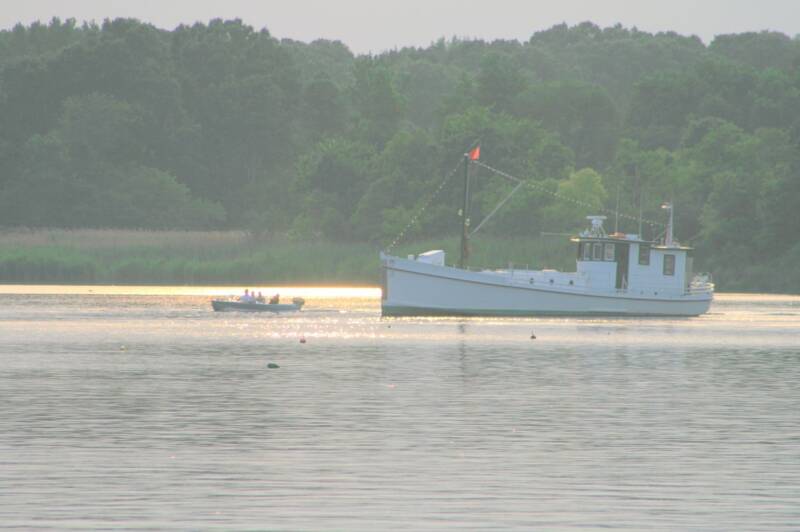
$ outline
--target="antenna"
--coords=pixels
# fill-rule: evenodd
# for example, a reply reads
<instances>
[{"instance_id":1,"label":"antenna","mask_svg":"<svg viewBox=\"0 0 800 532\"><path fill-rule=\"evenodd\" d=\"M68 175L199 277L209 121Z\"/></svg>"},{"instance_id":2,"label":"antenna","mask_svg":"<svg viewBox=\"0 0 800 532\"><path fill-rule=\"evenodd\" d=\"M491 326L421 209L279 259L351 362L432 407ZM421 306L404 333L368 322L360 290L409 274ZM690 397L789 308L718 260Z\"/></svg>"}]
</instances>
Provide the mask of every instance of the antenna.
<instances>
[{"instance_id":1,"label":"antenna","mask_svg":"<svg viewBox=\"0 0 800 532\"><path fill-rule=\"evenodd\" d=\"M639 238L642 239L643 237L642 229L643 207L642 208L643 200L643 189L640 178L638 170L638 164L634 168L634 169L637 182L637 186L639 194L638 202L639 204L639 209L638 232Z\"/></svg>"},{"instance_id":2,"label":"antenna","mask_svg":"<svg viewBox=\"0 0 800 532\"><path fill-rule=\"evenodd\" d=\"M665 242L665 246L669 247L673 246L673 204L670 202L666 202L660 206L661 208L669 211L669 219L666 230Z\"/></svg>"},{"instance_id":3,"label":"antenna","mask_svg":"<svg viewBox=\"0 0 800 532\"><path fill-rule=\"evenodd\" d=\"M643 234L642 230L643 226L643 222L642 199L642 194L640 190L639 207L638 232L639 238L643 238Z\"/></svg>"},{"instance_id":4,"label":"antenna","mask_svg":"<svg viewBox=\"0 0 800 532\"><path fill-rule=\"evenodd\" d=\"M603 227L603 221L607 219L607 217L602 215L590 215L585 218L591 222L591 228L588 236L602 237L606 237L606 233Z\"/></svg>"}]
</instances>

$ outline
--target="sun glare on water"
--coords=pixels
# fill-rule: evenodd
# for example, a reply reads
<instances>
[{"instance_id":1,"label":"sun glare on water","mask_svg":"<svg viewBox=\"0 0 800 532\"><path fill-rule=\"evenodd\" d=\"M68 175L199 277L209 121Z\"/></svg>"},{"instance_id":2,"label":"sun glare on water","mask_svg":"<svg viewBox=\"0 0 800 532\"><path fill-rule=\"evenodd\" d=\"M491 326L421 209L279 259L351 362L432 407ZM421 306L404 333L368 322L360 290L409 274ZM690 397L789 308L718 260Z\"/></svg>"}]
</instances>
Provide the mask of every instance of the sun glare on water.
<instances>
[{"instance_id":1,"label":"sun glare on water","mask_svg":"<svg viewBox=\"0 0 800 532\"><path fill-rule=\"evenodd\" d=\"M272 294L279 293L286 296L320 299L360 298L380 298L380 288L374 287L350 287L344 286L324 287L302 286L260 286L254 285L230 286L155 286L109 285L0 285L0 294L29 295L104 295L169 296L201 296L218 297L239 295L246 289L260 291L265 294Z\"/></svg>"}]
</instances>

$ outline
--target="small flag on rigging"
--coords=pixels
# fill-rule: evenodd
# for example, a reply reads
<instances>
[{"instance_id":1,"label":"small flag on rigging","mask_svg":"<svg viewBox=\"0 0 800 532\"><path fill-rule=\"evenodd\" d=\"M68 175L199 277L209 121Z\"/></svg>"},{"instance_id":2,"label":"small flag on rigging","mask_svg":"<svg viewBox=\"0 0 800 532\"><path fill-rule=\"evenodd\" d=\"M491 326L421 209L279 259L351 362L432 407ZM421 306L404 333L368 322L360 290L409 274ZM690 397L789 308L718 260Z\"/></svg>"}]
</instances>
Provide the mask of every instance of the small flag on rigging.
<instances>
[{"instance_id":1,"label":"small flag on rigging","mask_svg":"<svg viewBox=\"0 0 800 532\"><path fill-rule=\"evenodd\" d=\"M480 156L480 145L478 145L469 152L469 159L472 161L478 160Z\"/></svg>"}]
</instances>

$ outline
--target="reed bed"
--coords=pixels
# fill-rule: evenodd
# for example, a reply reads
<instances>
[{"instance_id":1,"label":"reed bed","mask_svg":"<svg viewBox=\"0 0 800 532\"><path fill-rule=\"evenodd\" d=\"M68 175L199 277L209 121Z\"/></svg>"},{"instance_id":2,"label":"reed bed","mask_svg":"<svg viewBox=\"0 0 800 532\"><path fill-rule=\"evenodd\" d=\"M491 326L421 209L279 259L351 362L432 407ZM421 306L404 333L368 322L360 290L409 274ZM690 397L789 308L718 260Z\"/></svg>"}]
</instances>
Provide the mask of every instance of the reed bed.
<instances>
[{"instance_id":1,"label":"reed bed","mask_svg":"<svg viewBox=\"0 0 800 532\"><path fill-rule=\"evenodd\" d=\"M0 283L163 284L199 285L286 284L297 283L323 285L338 284L376 285L379 278L379 246L365 243L290 239L283 237L259 238L242 231L151 231L96 229L16 229L0 231ZM569 246L551 239L487 238L473 243L470 263L472 267L533 267L566 267L574 258ZM402 256L430 249L446 249L449 264L457 261L459 245L458 237L412 242L398 247L393 253Z\"/></svg>"},{"instance_id":2,"label":"reed bed","mask_svg":"<svg viewBox=\"0 0 800 532\"><path fill-rule=\"evenodd\" d=\"M142 248L172 250L177 252L228 249L242 249L253 241L251 235L244 231L187 231L167 230L163 231L112 229L37 229L16 228L0 230L0 248L16 247L25 248L43 247L55 245L80 250L104 250L124 248Z\"/></svg>"}]
</instances>

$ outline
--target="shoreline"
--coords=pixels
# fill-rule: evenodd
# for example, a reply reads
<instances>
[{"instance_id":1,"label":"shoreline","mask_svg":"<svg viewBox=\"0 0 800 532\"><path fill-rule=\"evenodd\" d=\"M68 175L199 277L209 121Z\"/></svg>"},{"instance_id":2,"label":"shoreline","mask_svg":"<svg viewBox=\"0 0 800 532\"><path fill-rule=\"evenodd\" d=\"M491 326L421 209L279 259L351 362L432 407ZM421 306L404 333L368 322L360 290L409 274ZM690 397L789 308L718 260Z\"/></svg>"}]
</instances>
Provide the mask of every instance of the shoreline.
<instances>
[{"instance_id":1,"label":"shoreline","mask_svg":"<svg viewBox=\"0 0 800 532\"><path fill-rule=\"evenodd\" d=\"M217 285L196 286L156 285L95 285L53 284L0 284L0 296L39 296L58 295L91 296L150 296L227 297L240 295L244 288L270 293L280 292L284 296L312 297L316 299L353 298L362 298L379 299L381 294L379 286L343 286L277 285L235 285L231 286Z\"/></svg>"},{"instance_id":2,"label":"shoreline","mask_svg":"<svg viewBox=\"0 0 800 532\"><path fill-rule=\"evenodd\" d=\"M239 292L245 288L263 291L286 291L293 295L311 295L324 298L349 297L379 298L382 290L379 285L315 284L220 284L198 285L142 284L86 284L64 283L10 283L0 282L0 295L87 295L188 296L230 296L232 290ZM796 300L800 306L800 294L738 291L715 292L715 299L745 299L754 298L776 300Z\"/></svg>"},{"instance_id":3,"label":"shoreline","mask_svg":"<svg viewBox=\"0 0 800 532\"><path fill-rule=\"evenodd\" d=\"M358 241L304 240L287 236L260 237L241 231L174 231L42 229L38 230L0 230L0 284L13 285L159 286L216 287L268 286L378 287L380 280L379 244ZM475 242L470 260L472 268L503 268L510 267L571 271L574 266L574 251L569 242L545 237L522 238L488 235ZM756 294L800 294L800 285L787 278L763 274L771 268L769 263L730 267L714 275L717 291ZM458 236L418 239L398 246L391 253L400 256L435 249L444 249L450 262L457 256L460 245ZM697 267L698 273L705 270L701 262Z\"/></svg>"}]
</instances>

